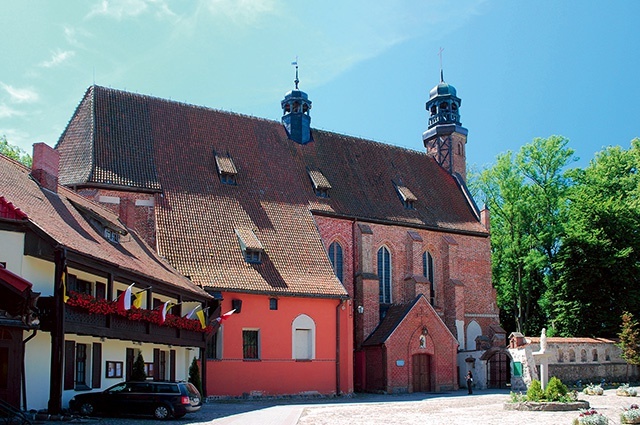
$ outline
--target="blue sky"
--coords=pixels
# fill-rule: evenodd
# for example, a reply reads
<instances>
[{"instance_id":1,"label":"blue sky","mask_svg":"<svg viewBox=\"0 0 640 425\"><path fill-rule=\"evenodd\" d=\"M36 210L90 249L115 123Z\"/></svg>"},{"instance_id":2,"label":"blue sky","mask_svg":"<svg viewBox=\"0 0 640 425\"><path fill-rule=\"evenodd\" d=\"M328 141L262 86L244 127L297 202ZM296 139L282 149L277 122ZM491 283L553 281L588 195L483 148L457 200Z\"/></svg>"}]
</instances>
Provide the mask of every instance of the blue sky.
<instances>
[{"instance_id":1,"label":"blue sky","mask_svg":"<svg viewBox=\"0 0 640 425\"><path fill-rule=\"evenodd\" d=\"M640 136L640 25L640 1L385 0L314 1L274 0L68 0L57 2L45 0L3 1L0 17L2 62L0 74L0 135L6 135L9 142L30 152L32 143L42 141L54 146L84 93L91 83L275 120L281 119L280 100L293 86L294 70L290 63L298 56L301 86L313 102L312 127L375 140L422 151L422 133L427 129L427 113L424 106L430 89L439 82L439 50L442 46L445 81L455 86L462 101L461 122L468 130L467 162L479 168L493 163L498 153L517 149L534 138L556 134L568 137L582 167L604 146L619 145L628 148L630 139Z\"/></svg>"}]
</instances>

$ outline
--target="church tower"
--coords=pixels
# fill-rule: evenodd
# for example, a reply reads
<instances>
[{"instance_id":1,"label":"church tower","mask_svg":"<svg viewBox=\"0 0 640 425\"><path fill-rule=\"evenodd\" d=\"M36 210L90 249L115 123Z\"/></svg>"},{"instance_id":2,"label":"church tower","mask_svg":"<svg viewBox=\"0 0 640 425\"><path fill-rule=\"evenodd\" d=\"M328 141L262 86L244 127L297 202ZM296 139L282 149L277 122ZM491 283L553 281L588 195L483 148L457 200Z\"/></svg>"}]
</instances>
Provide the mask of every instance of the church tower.
<instances>
[{"instance_id":1,"label":"church tower","mask_svg":"<svg viewBox=\"0 0 640 425\"><path fill-rule=\"evenodd\" d=\"M297 62L294 62L296 68L295 89L288 92L280 103L283 111L282 122L286 129L289 139L301 144L305 144L312 141L310 126L310 111L312 102L308 98L306 93L298 89L299 80L298 77L298 67Z\"/></svg>"},{"instance_id":2,"label":"church tower","mask_svg":"<svg viewBox=\"0 0 640 425\"><path fill-rule=\"evenodd\" d=\"M427 130L423 134L423 141L428 154L434 157L437 162L451 174L459 174L466 183L466 145L468 130L461 126L459 110L461 103L461 99L457 97L456 89L451 85L444 82L442 69L440 83L429 92L429 99L426 103L426 108L430 115Z\"/></svg>"}]
</instances>

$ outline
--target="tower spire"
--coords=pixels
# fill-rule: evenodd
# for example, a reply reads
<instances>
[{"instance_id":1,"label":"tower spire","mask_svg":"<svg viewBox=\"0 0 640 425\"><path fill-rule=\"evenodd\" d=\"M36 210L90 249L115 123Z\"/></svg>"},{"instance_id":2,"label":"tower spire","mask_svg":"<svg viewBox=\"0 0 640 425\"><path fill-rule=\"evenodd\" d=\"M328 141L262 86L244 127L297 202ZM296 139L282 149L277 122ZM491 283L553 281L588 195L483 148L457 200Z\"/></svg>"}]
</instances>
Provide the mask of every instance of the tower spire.
<instances>
[{"instance_id":1,"label":"tower spire","mask_svg":"<svg viewBox=\"0 0 640 425\"><path fill-rule=\"evenodd\" d=\"M299 79L298 78L298 56L296 56L296 60L291 63L293 65L295 65L295 81L294 79L295 86L295 90L298 90Z\"/></svg>"},{"instance_id":2,"label":"tower spire","mask_svg":"<svg viewBox=\"0 0 640 425\"><path fill-rule=\"evenodd\" d=\"M308 98L307 94L299 89L298 60L296 55L296 60L290 63L296 67L295 80L295 88L287 93L281 103L283 113L282 122L285 127L289 139L301 144L305 144L313 140L310 127L310 111L312 102Z\"/></svg>"},{"instance_id":3,"label":"tower spire","mask_svg":"<svg viewBox=\"0 0 640 425\"><path fill-rule=\"evenodd\" d=\"M442 54L444 48L440 47L438 54L439 55L440 63L440 81L441 83L444 82L443 73Z\"/></svg>"}]
</instances>

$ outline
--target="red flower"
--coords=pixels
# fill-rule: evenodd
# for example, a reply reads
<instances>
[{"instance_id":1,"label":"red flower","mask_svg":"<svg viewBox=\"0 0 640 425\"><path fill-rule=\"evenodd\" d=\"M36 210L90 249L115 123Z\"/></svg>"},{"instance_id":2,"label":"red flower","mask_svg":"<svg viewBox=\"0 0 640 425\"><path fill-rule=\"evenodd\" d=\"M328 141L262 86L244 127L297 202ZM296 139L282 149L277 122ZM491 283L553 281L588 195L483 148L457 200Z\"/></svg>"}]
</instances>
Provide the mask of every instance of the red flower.
<instances>
[{"instance_id":1,"label":"red flower","mask_svg":"<svg viewBox=\"0 0 640 425\"><path fill-rule=\"evenodd\" d=\"M88 294L80 293L74 291L70 291L70 296L66 305L85 310L91 314L98 314L102 315L117 314L133 321L141 321L163 326L169 326L175 328L198 332L208 333L213 331L213 327L210 325L203 329L199 320L167 314L164 324L162 323L161 312L157 310L140 309L133 306L130 310L118 311L116 301L110 301L103 299L98 299Z\"/></svg>"}]
</instances>

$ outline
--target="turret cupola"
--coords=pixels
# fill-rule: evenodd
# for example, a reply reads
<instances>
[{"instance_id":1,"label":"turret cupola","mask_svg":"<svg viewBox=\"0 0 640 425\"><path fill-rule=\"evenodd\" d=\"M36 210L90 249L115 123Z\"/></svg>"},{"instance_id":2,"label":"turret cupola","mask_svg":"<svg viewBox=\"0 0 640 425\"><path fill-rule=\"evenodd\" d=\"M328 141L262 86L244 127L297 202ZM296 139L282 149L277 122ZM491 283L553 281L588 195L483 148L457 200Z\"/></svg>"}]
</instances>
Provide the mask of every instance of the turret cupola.
<instances>
[{"instance_id":1,"label":"turret cupola","mask_svg":"<svg viewBox=\"0 0 640 425\"><path fill-rule=\"evenodd\" d=\"M428 129L423 134L423 141L428 154L434 157L437 163L454 175L459 175L463 181L466 180L466 144L468 131L461 126L459 109L461 104L461 99L457 97L456 89L444 81L442 68L441 70L439 84L432 89L429 94L429 99L426 103L426 108L429 113Z\"/></svg>"},{"instance_id":2,"label":"turret cupola","mask_svg":"<svg viewBox=\"0 0 640 425\"><path fill-rule=\"evenodd\" d=\"M460 117L459 110L461 103L461 99L457 97L456 89L451 84L444 82L442 70L441 73L441 80L439 84L432 89L429 94L429 99L426 104L426 108L430 114L428 128L430 129L436 125L449 124L453 124L460 125Z\"/></svg>"},{"instance_id":3,"label":"turret cupola","mask_svg":"<svg viewBox=\"0 0 640 425\"><path fill-rule=\"evenodd\" d=\"M282 122L287 132L289 139L301 144L305 144L312 141L310 126L310 111L312 102L308 99L308 95L304 92L298 89L299 80L298 77L298 67L297 61L293 63L296 67L295 89L288 92L280 103L283 111Z\"/></svg>"}]
</instances>

